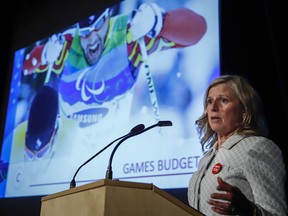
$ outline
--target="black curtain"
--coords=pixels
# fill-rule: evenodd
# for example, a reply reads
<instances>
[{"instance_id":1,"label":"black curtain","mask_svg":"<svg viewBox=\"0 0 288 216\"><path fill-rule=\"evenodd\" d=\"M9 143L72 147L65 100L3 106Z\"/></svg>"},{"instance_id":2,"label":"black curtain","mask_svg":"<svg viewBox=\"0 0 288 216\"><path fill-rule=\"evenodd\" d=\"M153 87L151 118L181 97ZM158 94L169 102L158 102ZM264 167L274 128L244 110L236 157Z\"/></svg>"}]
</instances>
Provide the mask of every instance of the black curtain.
<instances>
[{"instance_id":1,"label":"black curtain","mask_svg":"<svg viewBox=\"0 0 288 216\"><path fill-rule=\"evenodd\" d=\"M221 0L221 20L220 24L221 32L221 69L223 74L228 73L240 74L248 78L257 90L261 97L266 115L270 133L269 137L274 140L286 154L286 137L288 133L288 128L285 124L288 122L287 67L286 48L286 43L287 39L285 31L287 25L286 21L284 4L277 1L261 0L247 1L235 0L231 1L227 0Z\"/></svg>"}]
</instances>

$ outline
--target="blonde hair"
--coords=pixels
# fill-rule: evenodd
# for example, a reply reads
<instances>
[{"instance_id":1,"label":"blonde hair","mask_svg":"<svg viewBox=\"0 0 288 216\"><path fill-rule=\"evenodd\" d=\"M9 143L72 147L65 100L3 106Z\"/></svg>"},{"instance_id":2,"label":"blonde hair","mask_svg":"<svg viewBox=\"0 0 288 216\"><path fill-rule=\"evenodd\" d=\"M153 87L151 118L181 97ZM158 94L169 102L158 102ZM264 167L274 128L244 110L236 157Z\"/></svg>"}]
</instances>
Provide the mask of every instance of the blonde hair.
<instances>
[{"instance_id":1,"label":"blonde hair","mask_svg":"<svg viewBox=\"0 0 288 216\"><path fill-rule=\"evenodd\" d=\"M222 75L211 82L206 91L204 97L204 111L202 115L195 121L197 131L199 136L203 151L205 147L211 148L216 141L217 141L217 137L215 131L213 131L209 124L206 110L207 106L207 100L208 94L211 88L217 85L222 84L227 84L235 93L241 104L243 108L243 115L242 122L239 123L239 128L237 133L245 136L258 135L267 136L268 132L266 122L264 117L260 98L257 92L245 78L237 75Z\"/></svg>"}]
</instances>

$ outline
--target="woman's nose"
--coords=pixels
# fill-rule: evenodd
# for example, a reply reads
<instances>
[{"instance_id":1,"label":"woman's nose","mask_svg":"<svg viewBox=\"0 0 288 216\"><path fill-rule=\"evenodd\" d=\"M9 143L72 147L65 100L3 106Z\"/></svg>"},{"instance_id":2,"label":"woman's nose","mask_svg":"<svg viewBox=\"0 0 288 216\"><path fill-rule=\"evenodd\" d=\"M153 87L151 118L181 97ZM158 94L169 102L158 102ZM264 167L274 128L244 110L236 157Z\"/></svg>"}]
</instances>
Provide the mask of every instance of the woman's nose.
<instances>
[{"instance_id":1,"label":"woman's nose","mask_svg":"<svg viewBox=\"0 0 288 216\"><path fill-rule=\"evenodd\" d=\"M218 108L217 101L213 101L210 105L211 110L214 111L218 110Z\"/></svg>"}]
</instances>

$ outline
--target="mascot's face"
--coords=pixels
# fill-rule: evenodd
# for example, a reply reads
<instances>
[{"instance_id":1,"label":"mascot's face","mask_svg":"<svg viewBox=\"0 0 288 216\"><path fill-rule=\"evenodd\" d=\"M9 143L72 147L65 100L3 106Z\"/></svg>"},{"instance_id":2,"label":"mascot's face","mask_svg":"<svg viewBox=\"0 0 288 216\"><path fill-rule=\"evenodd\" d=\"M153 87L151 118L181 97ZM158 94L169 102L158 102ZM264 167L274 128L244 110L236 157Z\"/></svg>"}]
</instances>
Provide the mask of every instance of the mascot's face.
<instances>
[{"instance_id":1,"label":"mascot's face","mask_svg":"<svg viewBox=\"0 0 288 216\"><path fill-rule=\"evenodd\" d=\"M104 48L105 39L106 37L109 25L109 13L108 8L105 12L100 15L96 20L94 16L89 17L88 23L90 20L91 24L89 26L83 27L80 26L79 35L80 33L80 42L86 58L87 63L91 65L95 64L99 59L101 55Z\"/></svg>"}]
</instances>

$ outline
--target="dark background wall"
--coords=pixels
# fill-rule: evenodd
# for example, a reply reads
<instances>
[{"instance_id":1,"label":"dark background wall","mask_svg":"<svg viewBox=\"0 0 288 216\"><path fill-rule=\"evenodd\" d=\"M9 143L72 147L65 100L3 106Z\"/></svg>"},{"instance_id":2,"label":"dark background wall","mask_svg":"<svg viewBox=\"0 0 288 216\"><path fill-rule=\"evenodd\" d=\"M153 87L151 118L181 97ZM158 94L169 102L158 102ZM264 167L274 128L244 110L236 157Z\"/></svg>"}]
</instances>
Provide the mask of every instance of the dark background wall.
<instances>
[{"instance_id":1,"label":"dark background wall","mask_svg":"<svg viewBox=\"0 0 288 216\"><path fill-rule=\"evenodd\" d=\"M247 77L257 90L262 98L263 104L270 130L270 138L274 140L283 151L284 156L287 164L287 139L288 129L287 125L288 119L288 111L287 86L288 82L287 75L287 48L286 19L284 1L262 0L247 1L235 0L220 0L220 25L221 33L220 37L221 65L221 73L239 74ZM5 118L6 101L9 88L11 66L9 62L12 57L13 50L24 46L47 36L56 31L61 29L94 12L119 1L102 1L100 3L95 0L65 0L61 1L53 0L19 0L13 2L12 6L1 7L0 14L2 29L2 39L0 45L1 58L0 63L0 93L1 101L0 106L1 114L1 120ZM0 199L0 208L1 214L6 211L10 212L10 215L27 215L31 216L40 214L41 197L31 197L30 198L8 199ZM181 190L172 190L168 192L187 203L186 193L186 189ZM3 131L4 125L2 120L0 123L0 139L2 142Z\"/></svg>"}]
</instances>

